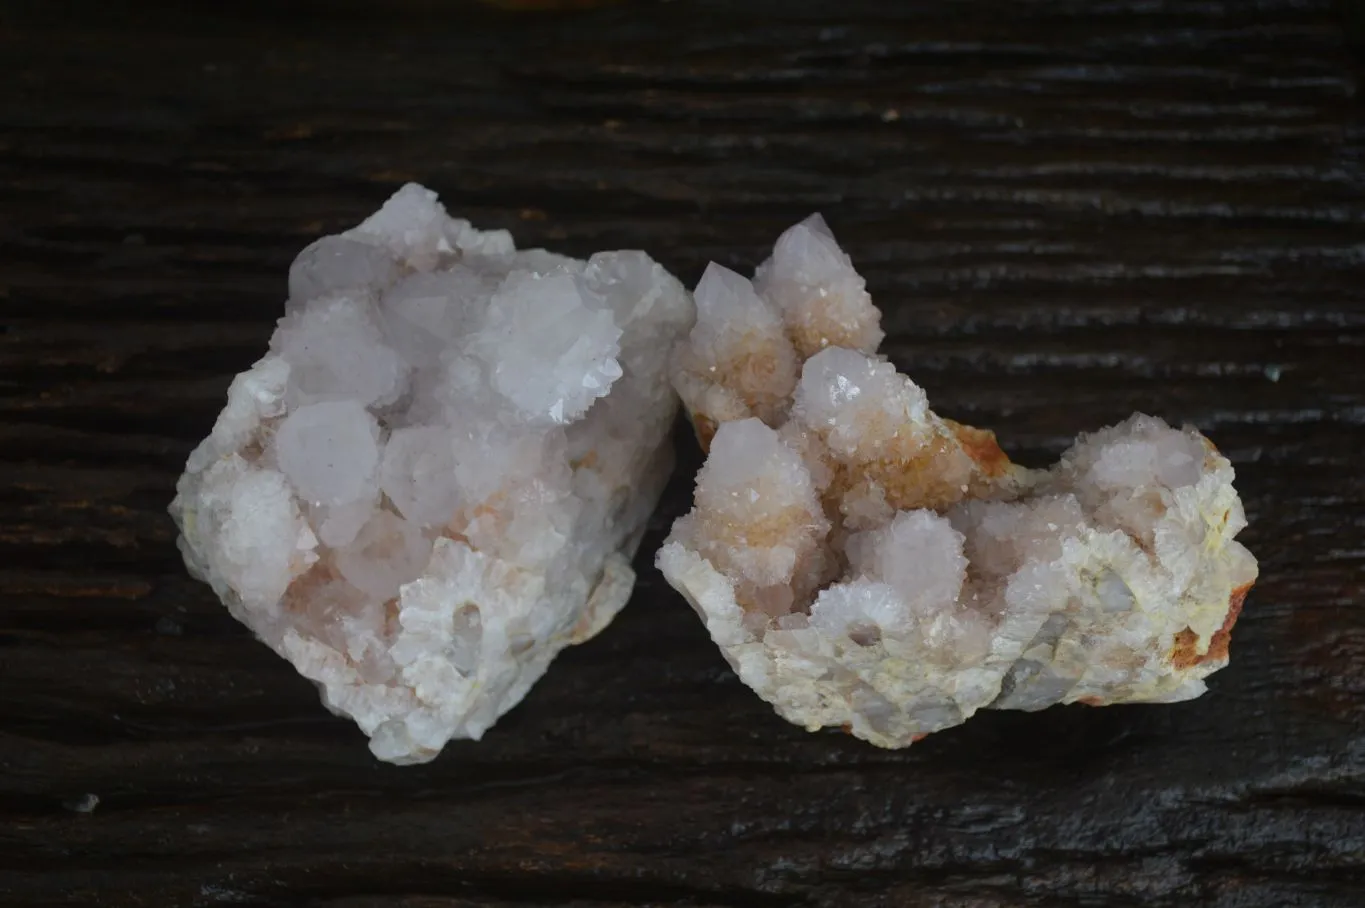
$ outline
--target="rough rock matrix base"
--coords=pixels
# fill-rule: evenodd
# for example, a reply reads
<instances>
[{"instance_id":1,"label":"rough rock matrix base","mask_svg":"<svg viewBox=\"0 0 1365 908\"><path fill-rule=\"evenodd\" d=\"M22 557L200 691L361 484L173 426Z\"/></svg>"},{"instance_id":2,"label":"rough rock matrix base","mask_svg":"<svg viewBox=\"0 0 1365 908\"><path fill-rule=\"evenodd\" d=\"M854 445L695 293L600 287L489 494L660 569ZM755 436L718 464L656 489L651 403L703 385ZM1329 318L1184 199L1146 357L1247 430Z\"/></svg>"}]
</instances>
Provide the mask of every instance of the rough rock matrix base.
<instances>
[{"instance_id":1,"label":"rough rock matrix base","mask_svg":"<svg viewBox=\"0 0 1365 908\"><path fill-rule=\"evenodd\" d=\"M628 598L634 578L629 562L672 465L668 435L676 404L660 354L693 324L693 306L687 290L642 252L607 252L581 262L540 250L516 251L506 231L481 232L447 215L433 193L410 183L358 228L317 241L299 254L289 274L289 302L265 357L236 378L212 433L190 456L171 511L182 532L179 543L191 573L210 584L233 614L320 688L326 706L357 721L381 759L402 763L429 761L450 738L477 738L525 695L559 650L602 630Z\"/></svg>"},{"instance_id":2,"label":"rough rock matrix base","mask_svg":"<svg viewBox=\"0 0 1365 908\"><path fill-rule=\"evenodd\" d=\"M809 729L838 725L879 746L898 747L965 720L982 707L1035 710L1057 703L1171 702L1199 696L1206 676L1227 663L1229 630L1257 573L1256 560L1233 538L1246 523L1229 462L1200 433L1142 415L1078 440L1053 469L1033 472L1011 464L990 433L942 419L930 410L924 392L877 355L880 316L857 273L817 215L785 232L753 281L712 264L695 290L698 323L674 356L673 378L709 457L698 477L694 510L677 522L657 561L668 580L688 598L741 678L784 717Z\"/></svg>"}]
</instances>

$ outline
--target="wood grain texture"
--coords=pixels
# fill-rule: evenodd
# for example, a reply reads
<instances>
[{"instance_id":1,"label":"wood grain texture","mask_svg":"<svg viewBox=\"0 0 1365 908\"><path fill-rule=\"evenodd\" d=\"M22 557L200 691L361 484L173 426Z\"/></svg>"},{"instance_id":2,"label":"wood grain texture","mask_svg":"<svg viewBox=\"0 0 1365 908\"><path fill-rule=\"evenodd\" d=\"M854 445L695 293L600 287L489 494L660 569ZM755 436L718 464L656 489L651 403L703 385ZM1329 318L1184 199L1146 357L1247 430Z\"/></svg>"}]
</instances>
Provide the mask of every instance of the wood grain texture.
<instances>
[{"instance_id":1,"label":"wood grain texture","mask_svg":"<svg viewBox=\"0 0 1365 908\"><path fill-rule=\"evenodd\" d=\"M1365 327L1365 114L1339 5L1311 0L1000 0L996 2L637 2L592 12L519 16L425 3L401 11L280 3L146 6L138 17L95 4L8 4L0 15L0 903L29 906L632 906L1312 906L1365 906ZM1145 410L1204 429L1235 462L1263 572L1232 639L1233 664L1192 704L984 715L899 753L786 725L734 678L690 611L648 564L665 526L686 508L697 453L681 433L682 464L645 545L635 600L606 633L560 658L544 681L479 744L459 743L422 768L378 765L351 724L325 714L313 689L239 627L181 568L165 507L186 454L210 426L231 377L258 356L279 313L290 257L315 236L355 223L405 178L431 184L461 216L567 252L643 246L690 282L708 260L750 269L783 226L821 209L863 270L886 315L890 352L948 416L996 429L1005 448L1033 465L1055 456L1075 433Z\"/></svg>"}]
</instances>

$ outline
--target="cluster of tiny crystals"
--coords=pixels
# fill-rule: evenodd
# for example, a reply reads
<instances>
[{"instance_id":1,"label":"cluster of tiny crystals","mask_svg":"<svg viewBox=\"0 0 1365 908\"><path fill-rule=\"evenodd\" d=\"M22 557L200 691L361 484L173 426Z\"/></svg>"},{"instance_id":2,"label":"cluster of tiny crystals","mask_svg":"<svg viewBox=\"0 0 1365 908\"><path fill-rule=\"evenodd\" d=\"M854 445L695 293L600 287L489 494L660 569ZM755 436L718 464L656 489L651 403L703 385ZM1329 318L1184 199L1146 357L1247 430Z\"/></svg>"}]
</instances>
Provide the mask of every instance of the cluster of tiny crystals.
<instances>
[{"instance_id":1,"label":"cluster of tiny crystals","mask_svg":"<svg viewBox=\"0 0 1365 908\"><path fill-rule=\"evenodd\" d=\"M676 406L663 355L693 324L694 308L686 289L643 252L607 252L583 262L540 250L517 251L507 231L481 231L447 214L433 192L409 183L358 227L307 246L290 268L288 302L266 355L232 382L225 407L211 432L190 457L171 510L181 530L180 546L190 571L210 584L233 614L320 688L327 707L358 722L377 757L402 764L430 760L450 738L477 738L528 691L560 649L596 634L624 604L634 582L630 561L672 466L669 433Z\"/></svg>"},{"instance_id":2,"label":"cluster of tiny crystals","mask_svg":"<svg viewBox=\"0 0 1365 908\"><path fill-rule=\"evenodd\" d=\"M790 721L809 728L840 727L879 746L898 747L961 722L983 707L1035 710L1056 703L1172 702L1200 695L1206 675L1226 664L1228 635L1257 571L1255 559L1233 538L1246 523L1229 462L1199 433L1139 414L1114 427L1080 437L1051 470L1027 470L1010 463L991 433L945 420L930 410L924 391L876 352L882 338L879 313L852 263L818 214L786 231L752 280L713 263L696 287L697 324L672 357L671 376L709 458L697 478L694 510L678 520L657 561L664 574L688 599L739 676Z\"/></svg>"}]
</instances>

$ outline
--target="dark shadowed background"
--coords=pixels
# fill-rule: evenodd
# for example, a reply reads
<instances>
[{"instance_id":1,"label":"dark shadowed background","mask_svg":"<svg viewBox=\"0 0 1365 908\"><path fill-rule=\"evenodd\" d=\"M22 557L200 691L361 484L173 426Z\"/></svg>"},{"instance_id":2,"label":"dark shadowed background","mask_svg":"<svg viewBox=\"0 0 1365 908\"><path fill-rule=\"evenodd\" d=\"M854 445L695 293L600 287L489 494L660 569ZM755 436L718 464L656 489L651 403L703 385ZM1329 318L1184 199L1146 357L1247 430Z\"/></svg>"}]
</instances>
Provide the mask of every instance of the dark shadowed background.
<instances>
[{"instance_id":1,"label":"dark shadowed background","mask_svg":"<svg viewBox=\"0 0 1365 908\"><path fill-rule=\"evenodd\" d=\"M0 4L0 903L19 906L645 906L1171 906L1357 908L1365 904L1365 359L1365 106L1358 95L1360 4L1263 0L634 2L576 13L508 13L453 3ZM436 188L455 214L565 252L644 247L691 284L709 259L750 270L783 227L817 209L826 215L884 309L889 352L949 417L997 429L1003 446L1031 465L1052 459L1075 434L1142 410L1199 426L1234 460L1262 573L1232 640L1233 661L1199 701L1168 707L1059 708L1038 714L986 714L902 752L789 726L741 685L649 559L669 521L686 509L697 452L680 431L681 466L643 551L634 601L602 636L560 658L540 685L480 743L454 743L429 766L379 765L352 724L327 715L311 688L183 573L165 508L188 451L209 430L231 377L258 357L280 312L290 258L313 238L354 224L409 178Z\"/></svg>"}]
</instances>

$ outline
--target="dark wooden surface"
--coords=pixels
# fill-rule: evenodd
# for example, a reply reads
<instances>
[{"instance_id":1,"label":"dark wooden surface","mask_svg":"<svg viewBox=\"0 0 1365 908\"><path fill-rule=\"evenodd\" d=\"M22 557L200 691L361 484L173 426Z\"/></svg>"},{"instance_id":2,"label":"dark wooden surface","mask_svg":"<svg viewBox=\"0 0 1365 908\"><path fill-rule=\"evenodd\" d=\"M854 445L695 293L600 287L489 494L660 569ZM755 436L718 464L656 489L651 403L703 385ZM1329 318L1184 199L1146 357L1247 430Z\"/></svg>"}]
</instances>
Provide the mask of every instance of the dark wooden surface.
<instances>
[{"instance_id":1,"label":"dark wooden surface","mask_svg":"<svg viewBox=\"0 0 1365 908\"><path fill-rule=\"evenodd\" d=\"M1319 2L891 2L637 3L567 16L459 12L434 2L371 14L265 4L147 4L139 16L66 3L0 6L0 903L29 906L705 906L1365 906L1365 114L1339 8ZM354 223L405 178L428 182L460 215L569 252L641 245L691 282L708 259L751 268L784 225L820 209L863 269L886 314L890 351L949 416L991 427L1027 462L1044 463L1076 433L1144 409L1206 430L1235 462L1263 572L1233 639L1233 664L1192 704L984 715L901 753L786 725L734 678L692 614L649 565L650 537L634 602L602 637L563 656L533 693L480 743L455 743L432 765L403 769L375 763L354 727L323 712L313 689L248 635L181 567L165 507L187 452L209 428L231 377L258 356L279 312L291 255L316 236ZM683 463L655 529L685 509L696 453L680 434Z\"/></svg>"}]
</instances>

